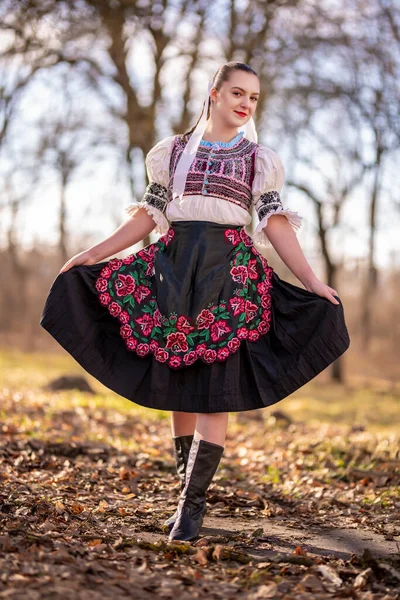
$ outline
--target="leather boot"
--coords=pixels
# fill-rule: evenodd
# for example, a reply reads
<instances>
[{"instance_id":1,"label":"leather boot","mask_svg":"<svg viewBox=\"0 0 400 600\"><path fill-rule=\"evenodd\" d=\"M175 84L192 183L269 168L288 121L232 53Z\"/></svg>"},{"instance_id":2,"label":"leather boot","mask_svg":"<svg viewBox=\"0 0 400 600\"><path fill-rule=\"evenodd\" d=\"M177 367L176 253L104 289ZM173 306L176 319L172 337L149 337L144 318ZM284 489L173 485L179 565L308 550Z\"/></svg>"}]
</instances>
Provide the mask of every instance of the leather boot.
<instances>
[{"instance_id":1,"label":"leather boot","mask_svg":"<svg viewBox=\"0 0 400 600\"><path fill-rule=\"evenodd\" d=\"M201 439L194 438L190 450L186 472L186 479L185 486L181 493L178 505L178 514L173 527L169 535L169 540L184 540L189 541L197 538L202 525L204 514L203 509L206 503L206 493L220 462L224 450L223 446Z\"/></svg>"},{"instance_id":2,"label":"leather boot","mask_svg":"<svg viewBox=\"0 0 400 600\"><path fill-rule=\"evenodd\" d=\"M180 491L181 493L185 486L186 467L189 453L192 442L194 436L193 435L179 436L173 436L174 452L176 463L176 470L181 482ZM177 508L175 512L171 517L164 521L164 525L168 527L171 530L175 522L178 512ZM207 512L206 503L204 503L204 514Z\"/></svg>"}]
</instances>

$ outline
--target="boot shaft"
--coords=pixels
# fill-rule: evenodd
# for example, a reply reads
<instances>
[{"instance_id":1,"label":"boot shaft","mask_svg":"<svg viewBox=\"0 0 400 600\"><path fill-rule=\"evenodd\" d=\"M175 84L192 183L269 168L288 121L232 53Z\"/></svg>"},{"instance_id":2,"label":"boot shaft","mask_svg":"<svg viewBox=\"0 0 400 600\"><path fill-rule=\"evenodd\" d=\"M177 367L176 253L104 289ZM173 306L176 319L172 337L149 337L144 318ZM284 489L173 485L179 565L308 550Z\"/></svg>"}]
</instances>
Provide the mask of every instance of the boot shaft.
<instances>
[{"instance_id":1,"label":"boot shaft","mask_svg":"<svg viewBox=\"0 0 400 600\"><path fill-rule=\"evenodd\" d=\"M224 447L214 443L201 439L194 439L191 446L186 469L186 475L185 486L182 492L181 497L184 505L196 509L204 505L207 490L215 474L224 451Z\"/></svg>"},{"instance_id":2,"label":"boot shaft","mask_svg":"<svg viewBox=\"0 0 400 600\"><path fill-rule=\"evenodd\" d=\"M186 468L189 454L194 435L187 435L185 436L173 436L174 453L176 464L176 470L181 482L181 490L183 489L185 484Z\"/></svg>"}]
</instances>

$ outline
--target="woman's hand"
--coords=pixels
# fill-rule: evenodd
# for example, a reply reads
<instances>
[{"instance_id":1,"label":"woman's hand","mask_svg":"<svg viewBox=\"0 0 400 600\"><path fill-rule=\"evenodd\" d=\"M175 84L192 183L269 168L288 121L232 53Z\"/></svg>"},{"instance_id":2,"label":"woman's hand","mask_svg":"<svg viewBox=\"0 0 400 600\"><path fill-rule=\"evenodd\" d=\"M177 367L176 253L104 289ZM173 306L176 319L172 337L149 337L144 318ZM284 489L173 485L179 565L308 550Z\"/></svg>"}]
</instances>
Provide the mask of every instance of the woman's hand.
<instances>
[{"instance_id":1,"label":"woman's hand","mask_svg":"<svg viewBox=\"0 0 400 600\"><path fill-rule=\"evenodd\" d=\"M338 305L339 303L334 296L334 295L338 296L336 290L325 284L318 279L305 286L307 290L312 292L318 295L326 298L334 304Z\"/></svg>"},{"instance_id":2,"label":"woman's hand","mask_svg":"<svg viewBox=\"0 0 400 600\"><path fill-rule=\"evenodd\" d=\"M94 257L90 251L86 250L74 256L66 262L60 270L59 274L68 270L72 267L78 265L91 265L97 263Z\"/></svg>"}]
</instances>

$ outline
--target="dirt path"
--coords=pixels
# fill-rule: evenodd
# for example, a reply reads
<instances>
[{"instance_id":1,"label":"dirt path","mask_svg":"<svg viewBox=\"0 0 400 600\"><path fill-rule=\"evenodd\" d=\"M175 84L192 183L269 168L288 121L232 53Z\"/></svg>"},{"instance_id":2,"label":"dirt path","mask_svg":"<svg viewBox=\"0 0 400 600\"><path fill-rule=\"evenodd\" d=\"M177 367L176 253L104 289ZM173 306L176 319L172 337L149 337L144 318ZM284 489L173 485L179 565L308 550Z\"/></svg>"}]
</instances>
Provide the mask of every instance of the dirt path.
<instances>
[{"instance_id":1,"label":"dirt path","mask_svg":"<svg viewBox=\"0 0 400 600\"><path fill-rule=\"evenodd\" d=\"M204 543L223 543L228 544L235 539L235 546L239 549L238 537L242 536L247 538L242 548L256 560L273 558L277 553L290 556L299 546L310 555L344 559L349 560L352 555L362 555L366 549L376 558L400 558L400 536L395 536L393 540L387 540L384 535L380 535L372 531L349 528L323 528L313 527L302 529L298 529L273 522L269 519L252 519L250 528L245 521L237 519L215 517L206 515L201 532L200 545ZM154 533L125 528L124 535L136 536L151 542L167 540L167 534ZM251 535L259 530L256 536Z\"/></svg>"}]
</instances>

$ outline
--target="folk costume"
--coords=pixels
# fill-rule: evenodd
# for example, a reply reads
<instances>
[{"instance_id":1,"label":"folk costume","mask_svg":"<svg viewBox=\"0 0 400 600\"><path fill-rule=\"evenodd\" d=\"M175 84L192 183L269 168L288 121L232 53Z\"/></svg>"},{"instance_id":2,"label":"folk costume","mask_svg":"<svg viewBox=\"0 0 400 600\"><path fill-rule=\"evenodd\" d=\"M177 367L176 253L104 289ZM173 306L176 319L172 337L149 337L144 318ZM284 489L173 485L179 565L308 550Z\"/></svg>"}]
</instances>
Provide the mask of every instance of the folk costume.
<instances>
[{"instance_id":1,"label":"folk costume","mask_svg":"<svg viewBox=\"0 0 400 600\"><path fill-rule=\"evenodd\" d=\"M329 300L279 278L255 244L265 247L271 245L263 229L273 215L284 215L295 230L300 227L302 218L296 212L283 206L280 197L285 175L282 161L274 151L259 143L252 118L230 142L211 142L203 140L211 83L200 121L192 134L168 136L156 144L145 157L149 182L142 200L125 208L130 216L143 206L155 221L155 232L162 234L157 241L124 258L112 258L93 265L80 265L58 274L50 289L40 323L89 373L118 394L140 405L155 409L203 413L247 411L272 405L304 385L340 356L350 346L342 304L334 305ZM252 235L245 228L252 220L252 210L256 211L259 221Z\"/></svg>"},{"instance_id":2,"label":"folk costume","mask_svg":"<svg viewBox=\"0 0 400 600\"><path fill-rule=\"evenodd\" d=\"M253 119L229 142L211 142L203 140L211 86L210 81L201 119L191 134L169 136L157 143L145 157L149 181L142 201L126 207L127 214L134 215L141 206L153 217L159 240L124 258L114 258L92 265L80 265L58 274L50 289L40 323L88 372L112 390L138 404L155 409L201 413L244 411L271 406L308 382L341 355L350 346L342 304L334 305L327 299L280 279L254 244L268 247L269 241L263 229L272 215L284 215L296 230L301 226L301 216L282 205L280 194L284 180L284 166L276 153L258 142ZM207 509L206 493L220 462L225 447L191 435L173 437L175 459L181 489L177 510L165 523L171 540L193 540L197 538ZM253 208L259 220L253 235L244 229L252 220Z\"/></svg>"}]
</instances>

